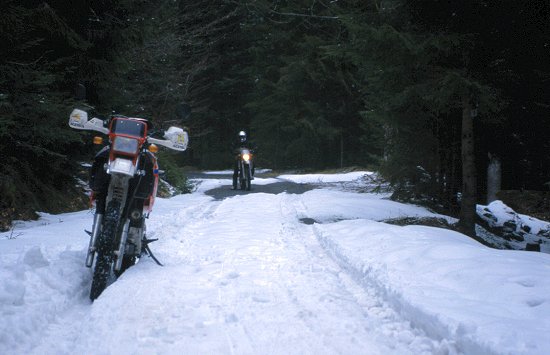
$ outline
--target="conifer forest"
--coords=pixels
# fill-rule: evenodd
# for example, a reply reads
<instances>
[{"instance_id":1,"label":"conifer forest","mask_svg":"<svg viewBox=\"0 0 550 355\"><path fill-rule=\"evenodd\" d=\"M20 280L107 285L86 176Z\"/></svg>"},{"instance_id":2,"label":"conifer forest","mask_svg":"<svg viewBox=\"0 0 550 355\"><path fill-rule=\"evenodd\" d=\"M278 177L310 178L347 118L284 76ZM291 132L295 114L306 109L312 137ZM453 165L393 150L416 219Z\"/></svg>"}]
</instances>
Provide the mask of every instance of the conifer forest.
<instances>
[{"instance_id":1,"label":"conifer forest","mask_svg":"<svg viewBox=\"0 0 550 355\"><path fill-rule=\"evenodd\" d=\"M4 0L0 17L0 219L5 220L30 218L35 211L60 212L74 204L75 178L82 162L89 161L95 152L89 135L71 129L67 123L72 108L84 107L97 116L113 112L150 119L156 127L181 126L188 129L191 144L184 154L163 153L164 168L230 169L233 160L229 149L239 130L246 130L258 148L258 166L272 169L310 171L357 166L379 171L393 186L396 199L419 202L459 216L465 233L472 234L475 204L486 200L488 167L498 165L502 190L548 190L550 183L550 2L537 0L515 1L467 0L463 1L409 0L192 0L78 0ZM193 109L189 119L179 123L175 111L183 101ZM85 98L74 94L85 89Z\"/></svg>"}]
</instances>

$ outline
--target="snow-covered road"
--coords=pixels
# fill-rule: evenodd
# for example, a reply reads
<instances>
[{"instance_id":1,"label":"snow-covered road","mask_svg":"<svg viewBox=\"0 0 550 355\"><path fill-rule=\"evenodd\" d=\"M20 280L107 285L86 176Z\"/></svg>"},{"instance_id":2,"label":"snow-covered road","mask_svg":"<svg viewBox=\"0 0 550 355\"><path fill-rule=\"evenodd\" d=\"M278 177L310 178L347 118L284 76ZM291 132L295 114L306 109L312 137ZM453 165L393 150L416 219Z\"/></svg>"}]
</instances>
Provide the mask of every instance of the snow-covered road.
<instances>
[{"instance_id":1,"label":"snow-covered road","mask_svg":"<svg viewBox=\"0 0 550 355\"><path fill-rule=\"evenodd\" d=\"M160 267L147 257L125 273L92 304L88 299L91 271L83 266L88 239L82 231L92 220L87 212L48 217L46 225L34 224L21 228L22 235L12 240L0 239L0 280L10 284L0 288L0 354L434 354L508 352L543 353L548 343L536 344L531 337L510 345L505 342L507 326L497 335L483 330L484 318L471 324L437 309L447 305L443 299L435 303L432 313L400 289L402 285L416 286L402 274L403 281L394 287L381 285L380 280L391 281L393 265L386 266L386 271L374 270L358 265L342 245L335 242L340 237L351 237L355 231L370 228L377 235L389 234L396 227L363 219L362 214L393 216L432 214L422 208L398 204L372 196L328 190L316 190L300 195L282 193L277 195L254 192L217 201L201 192L158 200L148 224L148 238L160 238L151 247L165 266ZM488 249L456 233L446 231L460 248ZM537 294L548 291L548 283L523 280ZM548 296L537 297L537 311L548 312ZM414 232L429 243L429 232L439 229L428 228ZM310 217L327 224L303 224L300 218ZM392 250L381 238L373 248ZM531 325L548 330L548 321ZM355 204L344 204L361 198L361 209ZM461 308L460 296L448 293L459 300L453 305ZM425 288L425 298L430 299L430 288ZM433 282L441 284L441 280L432 277ZM413 265L410 277L415 278ZM354 220L331 223L343 219Z\"/></svg>"}]
</instances>

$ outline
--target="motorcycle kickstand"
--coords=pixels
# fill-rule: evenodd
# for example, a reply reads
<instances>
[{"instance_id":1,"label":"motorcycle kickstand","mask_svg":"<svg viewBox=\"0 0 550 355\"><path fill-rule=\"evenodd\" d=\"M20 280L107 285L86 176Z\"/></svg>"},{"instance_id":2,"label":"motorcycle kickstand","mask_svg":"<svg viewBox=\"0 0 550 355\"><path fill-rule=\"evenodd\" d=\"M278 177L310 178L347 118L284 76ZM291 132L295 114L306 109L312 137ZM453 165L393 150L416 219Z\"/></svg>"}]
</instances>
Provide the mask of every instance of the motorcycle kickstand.
<instances>
[{"instance_id":1,"label":"motorcycle kickstand","mask_svg":"<svg viewBox=\"0 0 550 355\"><path fill-rule=\"evenodd\" d=\"M143 238L142 242L144 246L142 247L145 253L153 259L157 265L162 266L164 266L154 255L148 245L150 243L158 240L158 238L156 239L151 239Z\"/></svg>"}]
</instances>

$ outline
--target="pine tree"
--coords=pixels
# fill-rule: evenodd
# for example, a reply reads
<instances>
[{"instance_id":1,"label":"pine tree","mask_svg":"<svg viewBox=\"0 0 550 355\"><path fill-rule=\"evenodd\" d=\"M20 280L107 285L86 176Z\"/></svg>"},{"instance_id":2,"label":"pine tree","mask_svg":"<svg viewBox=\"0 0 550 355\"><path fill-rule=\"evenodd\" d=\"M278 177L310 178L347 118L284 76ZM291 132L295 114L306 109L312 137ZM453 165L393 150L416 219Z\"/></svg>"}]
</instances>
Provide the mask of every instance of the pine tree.
<instances>
[{"instance_id":1,"label":"pine tree","mask_svg":"<svg viewBox=\"0 0 550 355\"><path fill-rule=\"evenodd\" d=\"M240 5L234 2L222 1L192 1L180 0L178 14L179 22L180 54L178 58L181 70L184 75L186 92L185 97L193 108L193 118L189 123L192 139L189 150L193 163L206 168L222 168L232 165L232 157L230 153L231 141L240 129L248 130L249 116L244 106L244 97L249 90L254 79L244 76L243 71L249 64L248 40L243 34L243 28L246 24L246 17Z\"/></svg>"},{"instance_id":2,"label":"pine tree","mask_svg":"<svg viewBox=\"0 0 550 355\"><path fill-rule=\"evenodd\" d=\"M255 90L249 97L247 106L251 111L253 128L267 145L265 152L271 159L271 165L278 167L296 167L305 166L319 168L366 163L364 146L356 133L361 127L363 105L361 99L361 94L355 84L354 69L337 53L331 49L336 43L342 43L346 40L343 26L337 14L343 10L332 4L300 2L255 2L253 8L259 20L253 26L256 37L253 48L254 60L253 68L256 79Z\"/></svg>"},{"instance_id":3,"label":"pine tree","mask_svg":"<svg viewBox=\"0 0 550 355\"><path fill-rule=\"evenodd\" d=\"M473 56L471 33L450 28L435 29L430 21L438 22L441 18L428 16L419 18L415 12L418 6L429 10L433 4L419 4L413 1L387 1L376 7L377 16L371 16L370 26L362 26L362 17L348 17L347 24L352 36L352 52L349 56L357 66L363 68L364 90L369 93L366 99L372 117L383 117L389 126L389 144L385 172L400 186L406 187L405 191L412 191L411 199L432 200L434 204L452 205L450 200L445 201L441 198L461 193L461 227L464 232L473 236L476 194L477 194L473 144L474 140L471 112L475 106L481 115L489 117L494 114L497 101L494 88L472 70L469 61ZM457 146L461 146L460 164L456 164L458 151ZM462 174L457 174L457 165L462 167Z\"/></svg>"},{"instance_id":4,"label":"pine tree","mask_svg":"<svg viewBox=\"0 0 550 355\"><path fill-rule=\"evenodd\" d=\"M106 88L121 88L117 84L124 62L117 54L117 48L124 49L126 44L139 41L132 26L127 22L128 2L107 3L94 1L68 6L63 1L53 1L41 3L7 0L0 21L0 39L4 44L0 61L0 151L2 158L0 162L0 218L5 229L12 218L31 218L35 211L59 212L65 210L75 203L72 196L76 195L74 177L77 167L76 158L85 147L82 141L82 136L68 127L68 115L76 103L73 97L75 83L85 83L89 90L89 102L97 104L99 108L112 107L119 97L116 90ZM79 208L84 206L82 199L77 199Z\"/></svg>"},{"instance_id":5,"label":"pine tree","mask_svg":"<svg viewBox=\"0 0 550 355\"><path fill-rule=\"evenodd\" d=\"M73 178L68 174L70 163L66 155L80 140L67 126L66 104L71 102L71 94L66 90L76 69L79 55L87 49L87 43L60 17L57 9L45 3L35 6L28 2L8 1L3 7L3 14L0 18L0 40L4 44L0 58L0 154L2 158L0 164L0 220L32 216L36 210L57 210L67 202L59 193L72 187L68 184Z\"/></svg>"}]
</instances>

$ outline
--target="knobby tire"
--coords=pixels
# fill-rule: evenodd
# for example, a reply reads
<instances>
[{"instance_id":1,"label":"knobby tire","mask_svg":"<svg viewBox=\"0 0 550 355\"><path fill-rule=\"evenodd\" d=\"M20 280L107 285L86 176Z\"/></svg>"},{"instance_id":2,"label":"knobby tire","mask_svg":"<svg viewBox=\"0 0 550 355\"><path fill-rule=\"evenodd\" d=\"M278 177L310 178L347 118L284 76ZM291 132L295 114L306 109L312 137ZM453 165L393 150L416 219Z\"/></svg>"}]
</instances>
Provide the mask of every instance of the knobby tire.
<instances>
[{"instance_id":1,"label":"knobby tire","mask_svg":"<svg viewBox=\"0 0 550 355\"><path fill-rule=\"evenodd\" d=\"M112 254L113 246L113 242L116 238L117 229L120 216L120 203L116 201L111 201L107 207L104 218L102 232L101 232L97 241L97 256L93 276L90 294L90 299L93 301L98 298L101 293L105 290L113 265L113 258Z\"/></svg>"},{"instance_id":2,"label":"knobby tire","mask_svg":"<svg viewBox=\"0 0 550 355\"><path fill-rule=\"evenodd\" d=\"M249 191L251 190L251 183L250 168L246 169L246 179L245 177L246 185L246 190Z\"/></svg>"},{"instance_id":3,"label":"knobby tire","mask_svg":"<svg viewBox=\"0 0 550 355\"><path fill-rule=\"evenodd\" d=\"M123 258L121 267L120 271L116 272L115 270L115 274L117 278L121 276L125 271L136 263L136 258L137 257L133 256L124 255Z\"/></svg>"},{"instance_id":4,"label":"knobby tire","mask_svg":"<svg viewBox=\"0 0 550 355\"><path fill-rule=\"evenodd\" d=\"M245 190L246 188L246 182L244 174L244 165L241 161L240 166L239 176L240 188L241 190Z\"/></svg>"}]
</instances>

